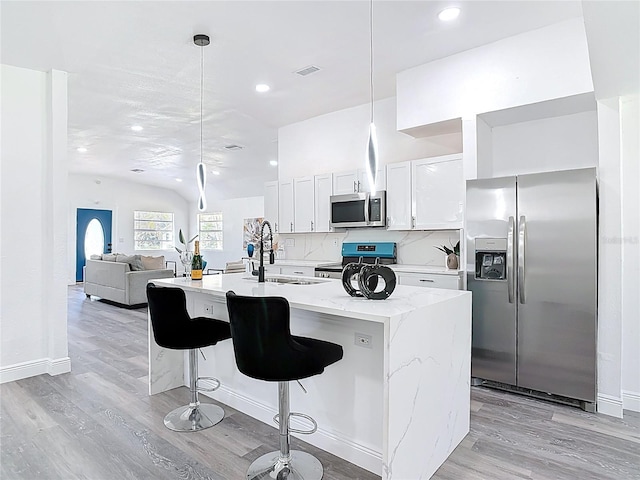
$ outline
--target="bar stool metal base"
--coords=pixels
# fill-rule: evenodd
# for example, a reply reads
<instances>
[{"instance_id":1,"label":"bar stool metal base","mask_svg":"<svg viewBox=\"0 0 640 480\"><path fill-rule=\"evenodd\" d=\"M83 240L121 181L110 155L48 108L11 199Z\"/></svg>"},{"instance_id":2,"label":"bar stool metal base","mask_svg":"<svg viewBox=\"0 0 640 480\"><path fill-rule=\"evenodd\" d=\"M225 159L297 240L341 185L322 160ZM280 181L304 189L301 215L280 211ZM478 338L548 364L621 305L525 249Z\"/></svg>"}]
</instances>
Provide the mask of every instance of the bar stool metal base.
<instances>
[{"instance_id":1,"label":"bar stool metal base","mask_svg":"<svg viewBox=\"0 0 640 480\"><path fill-rule=\"evenodd\" d=\"M220 422L224 417L224 411L221 407L211 404L199 404L194 406L190 405L180 407L172 411L164 417L164 422L165 426L173 431L184 432L190 432L199 431L210 427Z\"/></svg>"},{"instance_id":2,"label":"bar stool metal base","mask_svg":"<svg viewBox=\"0 0 640 480\"><path fill-rule=\"evenodd\" d=\"M260 457L251 464L247 472L246 480L321 480L323 476L323 468L319 460L314 456L302 451L292 450L290 453L290 460L287 462L280 460L280 452L277 451L271 452Z\"/></svg>"}]
</instances>

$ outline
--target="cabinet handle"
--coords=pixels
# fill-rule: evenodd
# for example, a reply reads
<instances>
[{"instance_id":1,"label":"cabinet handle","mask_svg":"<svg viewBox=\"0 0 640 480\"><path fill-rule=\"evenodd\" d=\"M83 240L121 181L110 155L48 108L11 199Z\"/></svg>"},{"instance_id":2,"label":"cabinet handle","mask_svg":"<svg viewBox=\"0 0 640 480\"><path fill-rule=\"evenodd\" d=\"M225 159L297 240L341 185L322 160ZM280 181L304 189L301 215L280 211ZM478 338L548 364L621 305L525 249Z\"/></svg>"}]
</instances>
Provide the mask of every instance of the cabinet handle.
<instances>
[{"instance_id":1,"label":"cabinet handle","mask_svg":"<svg viewBox=\"0 0 640 480\"><path fill-rule=\"evenodd\" d=\"M290 232L293 232L293 222L291 222L290 225Z\"/></svg>"},{"instance_id":2,"label":"cabinet handle","mask_svg":"<svg viewBox=\"0 0 640 480\"><path fill-rule=\"evenodd\" d=\"M412 216L411 225L412 228L415 228L416 221L416 217L414 216Z\"/></svg>"},{"instance_id":3,"label":"cabinet handle","mask_svg":"<svg viewBox=\"0 0 640 480\"><path fill-rule=\"evenodd\" d=\"M309 222L311 223L311 231L315 230L314 229L314 223L313 221Z\"/></svg>"},{"instance_id":4,"label":"cabinet handle","mask_svg":"<svg viewBox=\"0 0 640 480\"><path fill-rule=\"evenodd\" d=\"M353 192L356 193L357 193L357 189L356 182L355 180L353 183Z\"/></svg>"},{"instance_id":5,"label":"cabinet handle","mask_svg":"<svg viewBox=\"0 0 640 480\"><path fill-rule=\"evenodd\" d=\"M295 271L292 273L301 275L305 272L300 271Z\"/></svg>"},{"instance_id":6,"label":"cabinet handle","mask_svg":"<svg viewBox=\"0 0 640 480\"><path fill-rule=\"evenodd\" d=\"M431 279L419 279L420 282L428 282L432 283L435 281Z\"/></svg>"},{"instance_id":7,"label":"cabinet handle","mask_svg":"<svg viewBox=\"0 0 640 480\"><path fill-rule=\"evenodd\" d=\"M360 192L360 188L361 184L359 180L357 183L357 192Z\"/></svg>"},{"instance_id":8,"label":"cabinet handle","mask_svg":"<svg viewBox=\"0 0 640 480\"><path fill-rule=\"evenodd\" d=\"M274 223L275 227L275 232L278 233L278 223L276 222Z\"/></svg>"}]
</instances>

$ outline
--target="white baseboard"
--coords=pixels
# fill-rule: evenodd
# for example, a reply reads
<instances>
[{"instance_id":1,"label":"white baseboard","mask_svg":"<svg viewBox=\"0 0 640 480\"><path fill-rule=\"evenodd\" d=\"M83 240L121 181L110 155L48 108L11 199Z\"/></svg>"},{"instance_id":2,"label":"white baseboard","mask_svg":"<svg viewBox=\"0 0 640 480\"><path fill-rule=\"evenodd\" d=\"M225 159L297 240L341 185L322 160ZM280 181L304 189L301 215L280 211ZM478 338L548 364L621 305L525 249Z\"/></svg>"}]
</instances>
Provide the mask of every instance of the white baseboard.
<instances>
[{"instance_id":1,"label":"white baseboard","mask_svg":"<svg viewBox=\"0 0 640 480\"><path fill-rule=\"evenodd\" d=\"M4 367L0 367L0 384L44 374L55 375L71 372L71 363L69 357L63 357L58 359L53 359L45 358L27 362L20 363Z\"/></svg>"},{"instance_id":2,"label":"white baseboard","mask_svg":"<svg viewBox=\"0 0 640 480\"><path fill-rule=\"evenodd\" d=\"M324 430L318 425L318 430L312 435L291 434L291 435L330 453L336 455L377 475L382 475L382 453L364 445L359 444L338 434ZM204 394L265 423L271 426L276 426L272 420L275 413L274 407L260 402L234 391L223 385L214 392ZM293 417L291 423L293 428L305 429L309 427L308 423L303 424Z\"/></svg>"},{"instance_id":3,"label":"white baseboard","mask_svg":"<svg viewBox=\"0 0 640 480\"><path fill-rule=\"evenodd\" d=\"M622 401L624 409L636 412L640 412L640 393L636 392L627 391L623 390L622 393Z\"/></svg>"},{"instance_id":4,"label":"white baseboard","mask_svg":"<svg viewBox=\"0 0 640 480\"><path fill-rule=\"evenodd\" d=\"M623 405L622 398L614 397L609 395L603 394L597 394L597 412L600 413L618 418L623 418Z\"/></svg>"}]
</instances>

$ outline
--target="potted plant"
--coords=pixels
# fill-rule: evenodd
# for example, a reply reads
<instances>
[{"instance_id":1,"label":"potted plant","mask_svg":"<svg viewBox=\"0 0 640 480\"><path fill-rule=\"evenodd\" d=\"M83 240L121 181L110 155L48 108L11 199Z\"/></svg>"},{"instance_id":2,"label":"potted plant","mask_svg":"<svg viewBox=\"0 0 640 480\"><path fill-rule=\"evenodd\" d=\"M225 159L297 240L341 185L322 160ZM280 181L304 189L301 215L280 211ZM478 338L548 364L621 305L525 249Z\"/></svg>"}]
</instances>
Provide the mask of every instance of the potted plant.
<instances>
[{"instance_id":1,"label":"potted plant","mask_svg":"<svg viewBox=\"0 0 640 480\"><path fill-rule=\"evenodd\" d=\"M441 246L436 246L435 248L441 251L446 254L446 267L449 269L457 269L459 265L460 244L459 240L453 247L449 247L445 245Z\"/></svg>"}]
</instances>

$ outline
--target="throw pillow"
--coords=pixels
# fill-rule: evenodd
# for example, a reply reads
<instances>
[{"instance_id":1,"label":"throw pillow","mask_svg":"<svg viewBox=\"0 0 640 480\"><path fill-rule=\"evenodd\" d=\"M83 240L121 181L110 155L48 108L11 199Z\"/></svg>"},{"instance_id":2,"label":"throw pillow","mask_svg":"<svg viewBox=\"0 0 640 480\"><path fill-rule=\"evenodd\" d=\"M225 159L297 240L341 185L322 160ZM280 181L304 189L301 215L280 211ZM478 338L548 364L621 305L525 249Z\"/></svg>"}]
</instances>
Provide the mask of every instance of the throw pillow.
<instances>
[{"instance_id":1,"label":"throw pillow","mask_svg":"<svg viewBox=\"0 0 640 480\"><path fill-rule=\"evenodd\" d=\"M102 256L102 260L105 261L110 261L115 262L116 260L116 254L103 254Z\"/></svg>"},{"instance_id":2,"label":"throw pillow","mask_svg":"<svg viewBox=\"0 0 640 480\"><path fill-rule=\"evenodd\" d=\"M134 255L130 256L126 255L118 254L115 262L124 263L128 263L131 271L140 271L145 269L142 263L141 256L139 255Z\"/></svg>"},{"instance_id":3,"label":"throw pillow","mask_svg":"<svg viewBox=\"0 0 640 480\"><path fill-rule=\"evenodd\" d=\"M142 255L141 258L144 270L152 270L165 269L165 263L164 256L156 256L158 257L150 256L146 256Z\"/></svg>"},{"instance_id":4,"label":"throw pillow","mask_svg":"<svg viewBox=\"0 0 640 480\"><path fill-rule=\"evenodd\" d=\"M102 255L92 254L90 257L91 260L102 260Z\"/></svg>"}]
</instances>

